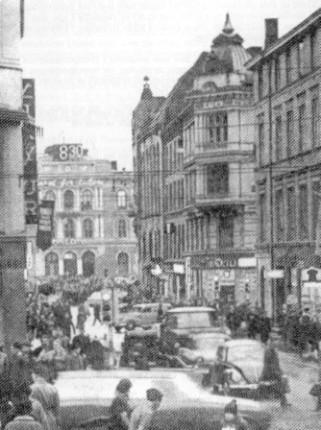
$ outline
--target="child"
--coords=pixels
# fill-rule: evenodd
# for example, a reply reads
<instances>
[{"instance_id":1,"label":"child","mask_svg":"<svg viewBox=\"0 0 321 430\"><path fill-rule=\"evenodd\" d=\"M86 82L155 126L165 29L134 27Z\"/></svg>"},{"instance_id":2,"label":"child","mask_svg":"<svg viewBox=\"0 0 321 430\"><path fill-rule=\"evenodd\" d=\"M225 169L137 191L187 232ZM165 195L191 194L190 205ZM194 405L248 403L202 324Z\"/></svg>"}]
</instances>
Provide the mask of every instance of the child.
<instances>
[{"instance_id":1,"label":"child","mask_svg":"<svg viewBox=\"0 0 321 430\"><path fill-rule=\"evenodd\" d=\"M224 417L221 426L221 430L247 430L248 428L247 423L239 416L238 411L237 404L236 400L232 400L230 403L225 406L224 411Z\"/></svg>"}]
</instances>

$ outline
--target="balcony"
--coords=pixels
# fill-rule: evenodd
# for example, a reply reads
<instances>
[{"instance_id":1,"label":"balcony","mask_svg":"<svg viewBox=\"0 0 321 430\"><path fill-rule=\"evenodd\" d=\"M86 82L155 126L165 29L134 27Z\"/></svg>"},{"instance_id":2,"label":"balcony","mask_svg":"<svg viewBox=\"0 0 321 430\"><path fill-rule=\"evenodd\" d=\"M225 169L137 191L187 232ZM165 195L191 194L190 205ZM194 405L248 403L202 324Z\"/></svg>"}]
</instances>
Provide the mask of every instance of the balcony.
<instances>
[{"instance_id":1,"label":"balcony","mask_svg":"<svg viewBox=\"0 0 321 430\"><path fill-rule=\"evenodd\" d=\"M207 194L201 194L197 195L193 198L189 199L186 204L185 209L188 213L195 215L199 214L221 212L228 213L232 212L237 214L242 208L245 204L249 204L255 200L255 196L253 194L249 194L235 195L234 193L226 192L227 193Z\"/></svg>"}]
</instances>

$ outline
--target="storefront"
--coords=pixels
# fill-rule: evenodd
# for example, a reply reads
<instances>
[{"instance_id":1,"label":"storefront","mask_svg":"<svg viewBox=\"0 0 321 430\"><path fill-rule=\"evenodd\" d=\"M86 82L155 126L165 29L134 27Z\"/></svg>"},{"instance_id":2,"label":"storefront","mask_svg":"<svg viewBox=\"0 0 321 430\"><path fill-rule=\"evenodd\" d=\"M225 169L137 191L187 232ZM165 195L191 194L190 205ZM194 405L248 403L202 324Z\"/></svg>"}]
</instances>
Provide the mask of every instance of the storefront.
<instances>
[{"instance_id":1,"label":"storefront","mask_svg":"<svg viewBox=\"0 0 321 430\"><path fill-rule=\"evenodd\" d=\"M224 309L231 305L236 305L246 302L255 303L257 299L257 287L256 260L253 255L246 254L242 255L228 254L215 255L199 255L191 257L191 268L194 273L198 273L199 281L201 285L196 286L198 291L201 287L203 302L209 304L219 302Z\"/></svg>"}]
</instances>

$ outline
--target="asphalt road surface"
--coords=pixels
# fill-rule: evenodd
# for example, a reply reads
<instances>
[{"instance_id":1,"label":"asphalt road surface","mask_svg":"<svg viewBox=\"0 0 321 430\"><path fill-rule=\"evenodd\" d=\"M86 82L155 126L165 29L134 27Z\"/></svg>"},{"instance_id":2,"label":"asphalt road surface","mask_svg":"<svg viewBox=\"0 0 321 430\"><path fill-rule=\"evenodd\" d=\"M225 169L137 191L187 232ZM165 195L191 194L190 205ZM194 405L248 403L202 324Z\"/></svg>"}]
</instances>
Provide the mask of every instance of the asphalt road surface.
<instances>
[{"instance_id":1,"label":"asphalt road surface","mask_svg":"<svg viewBox=\"0 0 321 430\"><path fill-rule=\"evenodd\" d=\"M315 430L321 428L321 412L315 412L316 403L315 398L310 395L309 392L312 386L317 380L317 365L313 363L303 363L297 355L280 352L279 355L282 369L289 377L290 381L291 391L288 395L288 402L292 405L285 409L281 409L279 403L271 402L271 407L273 411L274 418L270 429L277 430L289 429L294 430Z\"/></svg>"}]
</instances>

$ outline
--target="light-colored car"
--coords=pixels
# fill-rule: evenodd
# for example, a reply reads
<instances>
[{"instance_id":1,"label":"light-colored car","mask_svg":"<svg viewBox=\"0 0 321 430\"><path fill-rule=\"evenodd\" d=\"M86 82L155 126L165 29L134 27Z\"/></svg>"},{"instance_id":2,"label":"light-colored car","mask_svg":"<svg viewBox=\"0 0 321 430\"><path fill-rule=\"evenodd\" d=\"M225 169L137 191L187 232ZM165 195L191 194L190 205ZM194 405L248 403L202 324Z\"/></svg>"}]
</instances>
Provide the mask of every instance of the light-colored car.
<instances>
[{"instance_id":1,"label":"light-colored car","mask_svg":"<svg viewBox=\"0 0 321 430\"><path fill-rule=\"evenodd\" d=\"M164 395L160 410L156 412L150 425L153 430L186 429L194 429L199 428L211 430L217 428L222 417L224 407L233 399L230 397L212 396L198 386L186 373L165 370L141 371L124 370L112 371L91 371L62 372L55 383L60 396L62 430L80 429L95 430L102 428L106 430L111 429L109 422L109 407L115 395L116 386L121 379L128 378L133 383L130 392L130 403L133 407L146 400L146 390L150 388L158 388ZM264 406L254 401L241 399L237 402L240 413L248 423L251 430L266 430L270 427L271 416Z\"/></svg>"},{"instance_id":2,"label":"light-colored car","mask_svg":"<svg viewBox=\"0 0 321 430\"><path fill-rule=\"evenodd\" d=\"M167 303L143 303L134 305L132 310L128 312L119 314L119 326L127 326L131 328L140 327L148 328L157 323L160 307L163 315L171 306L171 305Z\"/></svg>"},{"instance_id":3,"label":"light-colored car","mask_svg":"<svg viewBox=\"0 0 321 430\"><path fill-rule=\"evenodd\" d=\"M208 333L204 333L192 334L187 338L185 343L180 347L178 352L180 357L185 363L190 365L195 364L208 364L212 363L216 360L217 356L217 350L220 345L226 341L230 340L230 336L224 333Z\"/></svg>"}]
</instances>

